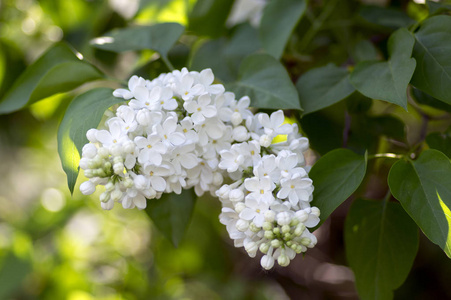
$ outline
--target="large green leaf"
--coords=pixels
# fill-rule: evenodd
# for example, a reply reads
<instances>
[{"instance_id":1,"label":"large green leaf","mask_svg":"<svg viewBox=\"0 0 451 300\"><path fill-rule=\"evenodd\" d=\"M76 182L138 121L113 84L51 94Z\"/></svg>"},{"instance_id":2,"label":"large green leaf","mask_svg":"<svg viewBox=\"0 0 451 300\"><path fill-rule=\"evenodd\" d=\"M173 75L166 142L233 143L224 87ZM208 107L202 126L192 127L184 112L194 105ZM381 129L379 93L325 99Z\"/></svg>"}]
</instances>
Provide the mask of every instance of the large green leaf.
<instances>
[{"instance_id":1,"label":"large green leaf","mask_svg":"<svg viewBox=\"0 0 451 300\"><path fill-rule=\"evenodd\" d=\"M169 51L181 36L184 31L184 27L178 23L160 23L155 25L145 26L138 26L121 29L116 29L106 34L91 41L91 46L101 49L118 53L120 52L129 51L151 49L157 51L162 56L166 58Z\"/></svg>"},{"instance_id":2,"label":"large green leaf","mask_svg":"<svg viewBox=\"0 0 451 300\"><path fill-rule=\"evenodd\" d=\"M279 60L282 55L285 47L293 30L305 12L308 0L273 0L268 3L264 9L260 25L260 37L263 47L267 53Z\"/></svg>"},{"instance_id":3,"label":"large green leaf","mask_svg":"<svg viewBox=\"0 0 451 300\"><path fill-rule=\"evenodd\" d=\"M418 228L398 203L381 201L373 201L358 199L352 205L346 219L344 236L347 260L355 274L357 290L361 299L379 299L384 300L393 298L393 290L397 289L405 281L414 261L418 248L419 241L418 236Z\"/></svg>"},{"instance_id":4,"label":"large green leaf","mask_svg":"<svg viewBox=\"0 0 451 300\"><path fill-rule=\"evenodd\" d=\"M451 234L450 230L451 220L451 164L449 158L439 151L430 149L423 152L416 161L409 161L401 160L395 163L392 167L389 174L388 181L392 194L399 200L406 211L414 220L427 237L433 242L441 247L450 258L451 256Z\"/></svg>"},{"instance_id":5,"label":"large green leaf","mask_svg":"<svg viewBox=\"0 0 451 300\"><path fill-rule=\"evenodd\" d=\"M336 149L326 154L317 161L312 168L309 175L313 182L315 188L313 194L313 200L311 205L319 208L321 212L321 222L324 222L332 212L352 194L360 185L366 173L367 160L366 156L359 155L347 149Z\"/></svg>"},{"instance_id":6,"label":"large green leaf","mask_svg":"<svg viewBox=\"0 0 451 300\"><path fill-rule=\"evenodd\" d=\"M180 195L173 193L164 193L160 199L154 199L148 200L146 211L156 226L171 243L176 247L180 243L187 228L193 211L196 197L192 188L188 190L183 190Z\"/></svg>"},{"instance_id":7,"label":"large green leaf","mask_svg":"<svg viewBox=\"0 0 451 300\"><path fill-rule=\"evenodd\" d=\"M198 35L204 35L212 37L219 37L223 31L225 27L224 25L227 18L232 7L234 0L197 0L196 4L192 10L189 15L189 24L188 29L194 33Z\"/></svg>"},{"instance_id":8,"label":"large green leaf","mask_svg":"<svg viewBox=\"0 0 451 300\"><path fill-rule=\"evenodd\" d=\"M199 71L206 68L210 68L214 71L215 77L226 83L231 82L237 79L240 64L244 58L261 48L257 30L248 24L246 23L235 27L232 35L228 40L224 37L218 39L206 41L195 53L192 59L191 69ZM217 58L221 56L221 60Z\"/></svg>"},{"instance_id":9,"label":"large green leaf","mask_svg":"<svg viewBox=\"0 0 451 300\"><path fill-rule=\"evenodd\" d=\"M253 54L244 59L240 67L238 81L231 84L227 85L228 89L234 91L238 98L247 95L250 97L252 106L257 108L280 109L301 109L298 94L287 72L281 63L271 56L267 54Z\"/></svg>"},{"instance_id":10,"label":"large green leaf","mask_svg":"<svg viewBox=\"0 0 451 300\"><path fill-rule=\"evenodd\" d=\"M407 88L415 68L415 59L411 58L411 55L414 44L414 39L411 33L404 28L401 28L391 35L388 42L388 50L390 54L390 58L387 62L368 61L362 62L357 65L350 78L351 82L357 90L366 96L375 99L382 100L396 104L407 110Z\"/></svg>"},{"instance_id":11,"label":"large green leaf","mask_svg":"<svg viewBox=\"0 0 451 300\"><path fill-rule=\"evenodd\" d=\"M27 261L22 259L11 253L8 253L3 259L3 261L0 267L0 299L13 299L13 293L17 291L24 283L26 276L31 272L32 268L31 264Z\"/></svg>"},{"instance_id":12,"label":"large green leaf","mask_svg":"<svg viewBox=\"0 0 451 300\"><path fill-rule=\"evenodd\" d=\"M314 69L313 69L306 73L297 81L296 85L299 95L304 115L316 111L334 104L347 97L354 92L354 88L349 81L349 74L346 69L340 68L331 63L323 67Z\"/></svg>"},{"instance_id":13,"label":"large green leaf","mask_svg":"<svg viewBox=\"0 0 451 300\"><path fill-rule=\"evenodd\" d=\"M449 54L451 51L451 16L440 15L425 20L419 31L415 33L416 42L413 52L413 56L417 62L417 67L412 79L412 84L416 87L436 98L451 105L451 58Z\"/></svg>"},{"instance_id":14,"label":"large green leaf","mask_svg":"<svg viewBox=\"0 0 451 300\"><path fill-rule=\"evenodd\" d=\"M124 101L123 99L114 97L112 94L113 90L108 88L96 88L78 96L74 99L68 107L58 130L58 150L63 169L67 175L69 190L73 193L74 188L79 171L79 162L82 148L88 141L86 137L86 132L90 129L98 126L106 110L113 105Z\"/></svg>"},{"instance_id":15,"label":"large green leaf","mask_svg":"<svg viewBox=\"0 0 451 300\"><path fill-rule=\"evenodd\" d=\"M55 94L65 92L73 89L89 81L99 79L104 77L98 69L86 62L78 58L72 49L64 43L58 43L53 46L36 61L26 69L24 73L18 78L2 100L0 100L0 114L8 113L16 111L39 100Z\"/></svg>"}]
</instances>

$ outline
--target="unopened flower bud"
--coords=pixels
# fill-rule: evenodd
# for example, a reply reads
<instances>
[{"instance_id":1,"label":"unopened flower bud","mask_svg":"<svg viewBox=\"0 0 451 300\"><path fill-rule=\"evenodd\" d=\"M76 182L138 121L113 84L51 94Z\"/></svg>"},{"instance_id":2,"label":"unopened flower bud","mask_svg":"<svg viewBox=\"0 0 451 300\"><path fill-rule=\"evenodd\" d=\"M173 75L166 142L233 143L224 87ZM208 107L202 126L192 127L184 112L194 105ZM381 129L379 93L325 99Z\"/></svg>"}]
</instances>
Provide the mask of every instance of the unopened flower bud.
<instances>
[{"instance_id":1,"label":"unopened flower bud","mask_svg":"<svg viewBox=\"0 0 451 300\"><path fill-rule=\"evenodd\" d=\"M110 200L106 202L101 202L101 205L102 209L106 210L110 210L114 207L114 203L116 203L112 200Z\"/></svg>"},{"instance_id":2,"label":"unopened flower bud","mask_svg":"<svg viewBox=\"0 0 451 300\"><path fill-rule=\"evenodd\" d=\"M288 212L281 212L277 214L277 223L282 226L290 224L292 218Z\"/></svg>"},{"instance_id":3,"label":"unopened flower bud","mask_svg":"<svg viewBox=\"0 0 451 300\"><path fill-rule=\"evenodd\" d=\"M260 137L259 142L262 147L266 147L265 148L270 146L272 142L272 138L269 136L265 134Z\"/></svg>"},{"instance_id":4,"label":"unopened flower bud","mask_svg":"<svg viewBox=\"0 0 451 300\"><path fill-rule=\"evenodd\" d=\"M152 120L152 112L147 109L141 109L141 110L137 112L136 117L137 122L141 125L146 126L150 125Z\"/></svg>"},{"instance_id":5,"label":"unopened flower bud","mask_svg":"<svg viewBox=\"0 0 451 300\"><path fill-rule=\"evenodd\" d=\"M243 126L239 126L234 129L233 128L232 138L237 141L240 142L241 142L245 141L249 139L249 133L247 129Z\"/></svg>"},{"instance_id":6,"label":"unopened flower bud","mask_svg":"<svg viewBox=\"0 0 451 300\"><path fill-rule=\"evenodd\" d=\"M311 240L312 239L305 237L300 240L302 241L300 241L302 245L306 246L310 245L311 241Z\"/></svg>"},{"instance_id":7,"label":"unopened flower bud","mask_svg":"<svg viewBox=\"0 0 451 300\"><path fill-rule=\"evenodd\" d=\"M114 158L121 156L123 153L123 149L122 145L118 144L113 144L110 148L110 153L114 156L116 157Z\"/></svg>"},{"instance_id":8,"label":"unopened flower bud","mask_svg":"<svg viewBox=\"0 0 451 300\"><path fill-rule=\"evenodd\" d=\"M89 169L85 170L84 173L85 177L90 178L94 177L93 170Z\"/></svg>"},{"instance_id":9,"label":"unopened flower bud","mask_svg":"<svg viewBox=\"0 0 451 300\"><path fill-rule=\"evenodd\" d=\"M265 255L268 252L269 248L269 244L267 243L264 243L260 244L259 248L260 252L264 253Z\"/></svg>"},{"instance_id":10,"label":"unopened flower bud","mask_svg":"<svg viewBox=\"0 0 451 300\"><path fill-rule=\"evenodd\" d=\"M261 259L260 264L261 262L261 265L264 269L269 270L274 266L274 259L273 257L268 255L264 255Z\"/></svg>"},{"instance_id":11,"label":"unopened flower bud","mask_svg":"<svg viewBox=\"0 0 451 300\"><path fill-rule=\"evenodd\" d=\"M278 248L282 245L281 244L280 240L277 239L273 239L271 242L271 246L274 248Z\"/></svg>"},{"instance_id":12,"label":"unopened flower bud","mask_svg":"<svg viewBox=\"0 0 451 300\"><path fill-rule=\"evenodd\" d=\"M115 186L113 182L111 181L109 181L105 186L105 190L108 192L112 192L115 188Z\"/></svg>"},{"instance_id":13,"label":"unopened flower bud","mask_svg":"<svg viewBox=\"0 0 451 300\"><path fill-rule=\"evenodd\" d=\"M96 135L97 129L89 129L86 134L87 139L92 143L97 143L98 141Z\"/></svg>"},{"instance_id":14,"label":"unopened flower bud","mask_svg":"<svg viewBox=\"0 0 451 300\"><path fill-rule=\"evenodd\" d=\"M96 185L90 181L85 181L80 185L80 189L81 193L85 195L89 195L94 193L96 189Z\"/></svg>"},{"instance_id":15,"label":"unopened flower bud","mask_svg":"<svg viewBox=\"0 0 451 300\"><path fill-rule=\"evenodd\" d=\"M265 221L270 222L274 222L275 218L275 212L271 210L266 210L268 211L265 211L264 215Z\"/></svg>"},{"instance_id":16,"label":"unopened flower bud","mask_svg":"<svg viewBox=\"0 0 451 300\"><path fill-rule=\"evenodd\" d=\"M226 185L221 186L219 190L216 191L216 195L220 198L225 199L223 200L228 200L229 198L229 194L231 190L229 185L226 184Z\"/></svg>"},{"instance_id":17,"label":"unopened flower bud","mask_svg":"<svg viewBox=\"0 0 451 300\"><path fill-rule=\"evenodd\" d=\"M122 193L119 189L115 189L115 190L111 192L111 198L113 201L117 201L121 199L122 195Z\"/></svg>"},{"instance_id":18,"label":"unopened flower bud","mask_svg":"<svg viewBox=\"0 0 451 300\"><path fill-rule=\"evenodd\" d=\"M244 198L244 194L242 190L240 189L234 189L230 191L229 196L230 201L235 202L242 201Z\"/></svg>"},{"instance_id":19,"label":"unopened flower bud","mask_svg":"<svg viewBox=\"0 0 451 300\"><path fill-rule=\"evenodd\" d=\"M108 192L103 192L100 196L100 198L99 196L101 202L104 203L108 202L110 199L110 193Z\"/></svg>"},{"instance_id":20,"label":"unopened flower bud","mask_svg":"<svg viewBox=\"0 0 451 300\"><path fill-rule=\"evenodd\" d=\"M134 183L133 185L133 180L131 178L127 177L126 177L123 182L123 184L125 188L129 188L133 187Z\"/></svg>"},{"instance_id":21,"label":"unopened flower bud","mask_svg":"<svg viewBox=\"0 0 451 300\"><path fill-rule=\"evenodd\" d=\"M236 126L240 124L243 120L241 113L237 112L233 112L233 114L231 116L231 121L234 126Z\"/></svg>"},{"instance_id":22,"label":"unopened flower bud","mask_svg":"<svg viewBox=\"0 0 451 300\"><path fill-rule=\"evenodd\" d=\"M320 216L320 210L316 207L311 207L311 214L312 214L318 217Z\"/></svg>"},{"instance_id":23,"label":"unopened flower bud","mask_svg":"<svg viewBox=\"0 0 451 300\"><path fill-rule=\"evenodd\" d=\"M222 174L218 172L214 172L213 175L212 181L213 185L218 186L222 184L224 179L223 178Z\"/></svg>"},{"instance_id":24,"label":"unopened flower bud","mask_svg":"<svg viewBox=\"0 0 451 300\"><path fill-rule=\"evenodd\" d=\"M251 222L249 226L249 229L253 232L259 232L261 228L256 225L254 224L256 223Z\"/></svg>"},{"instance_id":25,"label":"unopened flower bud","mask_svg":"<svg viewBox=\"0 0 451 300\"><path fill-rule=\"evenodd\" d=\"M237 231L238 230L242 232L245 232L249 227L249 222L245 220L241 219L239 219L236 224Z\"/></svg>"},{"instance_id":26,"label":"unopened flower bud","mask_svg":"<svg viewBox=\"0 0 451 300\"><path fill-rule=\"evenodd\" d=\"M123 163L116 163L113 165L113 169L115 174L119 174L123 173L124 169L124 167Z\"/></svg>"},{"instance_id":27,"label":"unopened flower bud","mask_svg":"<svg viewBox=\"0 0 451 300\"><path fill-rule=\"evenodd\" d=\"M265 231L264 236L266 239L271 240L274 238L274 233L271 231Z\"/></svg>"},{"instance_id":28,"label":"unopened flower bud","mask_svg":"<svg viewBox=\"0 0 451 300\"><path fill-rule=\"evenodd\" d=\"M284 253L282 254L278 257L277 261L280 266L285 267L289 265L290 264L290 260Z\"/></svg>"},{"instance_id":29,"label":"unopened flower bud","mask_svg":"<svg viewBox=\"0 0 451 300\"><path fill-rule=\"evenodd\" d=\"M82 156L88 158L93 158L95 157L97 153L97 149L95 145L90 143L85 145L84 145L82 149Z\"/></svg>"},{"instance_id":30,"label":"unopened flower bud","mask_svg":"<svg viewBox=\"0 0 451 300\"><path fill-rule=\"evenodd\" d=\"M128 141L123 144L123 151L126 153L130 153L134 152L135 148L135 143L131 141Z\"/></svg>"},{"instance_id":31,"label":"unopened flower bud","mask_svg":"<svg viewBox=\"0 0 451 300\"><path fill-rule=\"evenodd\" d=\"M85 170L90 169L90 159L84 157L80 159L79 165L81 169Z\"/></svg>"},{"instance_id":32,"label":"unopened flower bud","mask_svg":"<svg viewBox=\"0 0 451 300\"><path fill-rule=\"evenodd\" d=\"M296 212L296 216L299 222L304 223L308 218L308 213L307 213L303 210L301 210Z\"/></svg>"},{"instance_id":33,"label":"unopened flower bud","mask_svg":"<svg viewBox=\"0 0 451 300\"><path fill-rule=\"evenodd\" d=\"M282 233L286 234L284 233L289 233L291 229L289 225L283 225L282 228Z\"/></svg>"},{"instance_id":34,"label":"unopened flower bud","mask_svg":"<svg viewBox=\"0 0 451 300\"><path fill-rule=\"evenodd\" d=\"M246 207L244 203L240 202L239 202L235 204L235 210L237 213L241 213Z\"/></svg>"},{"instance_id":35,"label":"unopened flower bud","mask_svg":"<svg viewBox=\"0 0 451 300\"><path fill-rule=\"evenodd\" d=\"M269 222L264 222L262 228L266 231L271 231L273 228L273 224Z\"/></svg>"},{"instance_id":36,"label":"unopened flower bud","mask_svg":"<svg viewBox=\"0 0 451 300\"><path fill-rule=\"evenodd\" d=\"M104 147L102 147L97 150L97 152L99 157L105 159L103 158L108 158L109 154L110 154L108 149Z\"/></svg>"},{"instance_id":37,"label":"unopened flower bud","mask_svg":"<svg viewBox=\"0 0 451 300\"><path fill-rule=\"evenodd\" d=\"M299 236L303 233L305 229L305 225L301 223L299 224L298 224L294 232L294 235Z\"/></svg>"},{"instance_id":38,"label":"unopened flower bud","mask_svg":"<svg viewBox=\"0 0 451 300\"><path fill-rule=\"evenodd\" d=\"M255 257L256 254L259 248L256 242L250 242L245 245L245 249L248 253L250 257Z\"/></svg>"}]
</instances>

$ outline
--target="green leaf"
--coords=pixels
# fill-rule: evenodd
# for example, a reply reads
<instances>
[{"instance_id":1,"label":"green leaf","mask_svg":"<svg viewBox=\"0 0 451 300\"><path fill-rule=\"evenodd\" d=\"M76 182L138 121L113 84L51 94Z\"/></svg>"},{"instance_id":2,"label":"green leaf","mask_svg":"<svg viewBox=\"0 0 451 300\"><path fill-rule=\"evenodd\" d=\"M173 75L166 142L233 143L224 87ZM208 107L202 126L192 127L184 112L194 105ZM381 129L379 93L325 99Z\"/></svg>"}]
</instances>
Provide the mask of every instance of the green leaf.
<instances>
[{"instance_id":1,"label":"green leaf","mask_svg":"<svg viewBox=\"0 0 451 300\"><path fill-rule=\"evenodd\" d=\"M238 98L246 95L250 97L251 101L251 106L259 108L278 109L301 109L297 91L283 65L273 57L267 54L253 54L244 59L240 67L238 81L234 83L227 85L227 88L235 93Z\"/></svg>"},{"instance_id":2,"label":"green leaf","mask_svg":"<svg viewBox=\"0 0 451 300\"><path fill-rule=\"evenodd\" d=\"M382 100L396 104L407 110L407 88L415 68L415 59L411 58L411 55L414 44L414 38L405 28L401 28L391 35L388 42L388 50L391 58L385 62L368 61L359 63L354 70L350 78L351 82L357 90L366 96L375 99Z\"/></svg>"},{"instance_id":3,"label":"green leaf","mask_svg":"<svg viewBox=\"0 0 451 300\"><path fill-rule=\"evenodd\" d=\"M3 261L0 267L0 281L1 285L0 292L0 299L11 299L13 293L19 289L22 285L25 278L31 271L32 267L29 262L19 258L15 255L9 252L3 259Z\"/></svg>"},{"instance_id":4,"label":"green leaf","mask_svg":"<svg viewBox=\"0 0 451 300\"><path fill-rule=\"evenodd\" d=\"M440 151L450 158L451 158L451 137L449 133L445 134L442 134L438 132L436 132L429 134L426 138L426 142L430 148L435 149Z\"/></svg>"},{"instance_id":5,"label":"green leaf","mask_svg":"<svg viewBox=\"0 0 451 300\"><path fill-rule=\"evenodd\" d=\"M365 6L360 10L359 15L363 18L368 22L384 27L392 29L397 29L401 27L408 27L416 22L411 18L403 11L392 8L386 8L378 6Z\"/></svg>"},{"instance_id":6,"label":"green leaf","mask_svg":"<svg viewBox=\"0 0 451 300\"><path fill-rule=\"evenodd\" d=\"M419 246L418 230L416 225L397 202L373 201L358 199L352 205L346 219L344 236L347 260L355 275L357 289L361 299L393 299L393 290L401 286L406 279L414 261Z\"/></svg>"},{"instance_id":7,"label":"green leaf","mask_svg":"<svg viewBox=\"0 0 451 300\"><path fill-rule=\"evenodd\" d=\"M417 67L412 79L412 84L419 89L446 103L451 104L451 58L449 54L451 51L451 16L440 15L425 20L418 32L415 33L416 40L413 55L417 62Z\"/></svg>"},{"instance_id":8,"label":"green leaf","mask_svg":"<svg viewBox=\"0 0 451 300\"><path fill-rule=\"evenodd\" d=\"M315 188L313 194L313 200L311 205L319 208L321 212L321 223L325 221L332 212L351 195L360 185L366 173L367 157L356 154L350 150L346 149L336 149L326 154L317 161L312 168L309 174Z\"/></svg>"},{"instance_id":9,"label":"green leaf","mask_svg":"<svg viewBox=\"0 0 451 300\"><path fill-rule=\"evenodd\" d=\"M151 49L157 51L162 56L166 58L169 51L178 40L184 31L184 27L177 23L160 23L154 25L129 27L122 29L115 29L101 37L96 38L90 42L93 47L118 53L120 52Z\"/></svg>"},{"instance_id":10,"label":"green leaf","mask_svg":"<svg viewBox=\"0 0 451 300\"><path fill-rule=\"evenodd\" d=\"M368 40L358 40L352 49L352 55L353 59L357 62L372 60L378 60L379 56L378 52L376 48L372 42Z\"/></svg>"},{"instance_id":11,"label":"green leaf","mask_svg":"<svg viewBox=\"0 0 451 300\"><path fill-rule=\"evenodd\" d=\"M449 112L451 112L451 105L443 102L420 90L414 87L413 86L411 90L412 92L411 94L415 100L420 104L425 105L427 105L431 107Z\"/></svg>"},{"instance_id":12,"label":"green leaf","mask_svg":"<svg viewBox=\"0 0 451 300\"><path fill-rule=\"evenodd\" d=\"M389 173L388 182L391 191L395 198L399 200L406 211L430 240L441 247L450 258L451 256L451 234L450 230L451 218L451 164L449 158L439 151L430 149L423 152L416 161L410 161L400 160L393 165Z\"/></svg>"},{"instance_id":13,"label":"green leaf","mask_svg":"<svg viewBox=\"0 0 451 300\"><path fill-rule=\"evenodd\" d=\"M193 189L183 190L180 195L173 193L164 193L160 199L154 199L148 200L146 212L151 218L155 225L172 244L177 247L182 239L187 228L193 211L196 198Z\"/></svg>"},{"instance_id":14,"label":"green leaf","mask_svg":"<svg viewBox=\"0 0 451 300\"><path fill-rule=\"evenodd\" d=\"M195 5L193 9L190 13L188 22L189 24L188 29L195 34L213 37L219 37L223 31L225 27L225 22L228 16L233 4L234 0L198 0Z\"/></svg>"},{"instance_id":15,"label":"green leaf","mask_svg":"<svg viewBox=\"0 0 451 300\"><path fill-rule=\"evenodd\" d=\"M98 69L86 62L79 59L71 48L63 43L58 43L53 46L36 61L26 69L24 73L18 78L2 100L0 100L0 114L10 113L18 110L39 100L55 94L69 91L89 81L99 79L103 77L102 73Z\"/></svg>"},{"instance_id":16,"label":"green leaf","mask_svg":"<svg viewBox=\"0 0 451 300\"><path fill-rule=\"evenodd\" d=\"M61 160L62 166L67 176L69 190L73 193L74 188L79 171L79 162L82 148L88 141L86 137L86 132L92 128L97 128L106 110L113 105L124 101L123 99L114 97L112 94L113 90L108 88L96 88L78 96L71 102L66 111L58 130L58 152Z\"/></svg>"},{"instance_id":17,"label":"green leaf","mask_svg":"<svg viewBox=\"0 0 451 300\"><path fill-rule=\"evenodd\" d=\"M232 36L228 39L224 37L218 39L205 42L195 53L192 60L192 64L190 69L200 71L206 68L211 68L218 79L225 83L231 82L237 79L240 64L245 57L257 51L261 47L258 38L257 30L248 24L247 23L235 26ZM217 58L221 56L221 60Z\"/></svg>"},{"instance_id":18,"label":"green leaf","mask_svg":"<svg viewBox=\"0 0 451 300\"><path fill-rule=\"evenodd\" d=\"M304 115L321 109L329 106L338 102L352 94L355 90L349 81L349 74L346 69L340 68L331 63L323 67L314 69L313 69L304 74L296 83L296 87L298 91Z\"/></svg>"},{"instance_id":19,"label":"green leaf","mask_svg":"<svg viewBox=\"0 0 451 300\"><path fill-rule=\"evenodd\" d=\"M429 6L429 12L431 15L446 11L451 10L451 1L449 0L443 0L439 2L431 1L432 0L428 0L426 1L428 8Z\"/></svg>"},{"instance_id":20,"label":"green leaf","mask_svg":"<svg viewBox=\"0 0 451 300\"><path fill-rule=\"evenodd\" d=\"M260 37L263 47L267 53L279 60L282 55L284 50L294 28L304 14L307 6L307 1L301 0L272 0L265 6L260 25Z\"/></svg>"}]
</instances>

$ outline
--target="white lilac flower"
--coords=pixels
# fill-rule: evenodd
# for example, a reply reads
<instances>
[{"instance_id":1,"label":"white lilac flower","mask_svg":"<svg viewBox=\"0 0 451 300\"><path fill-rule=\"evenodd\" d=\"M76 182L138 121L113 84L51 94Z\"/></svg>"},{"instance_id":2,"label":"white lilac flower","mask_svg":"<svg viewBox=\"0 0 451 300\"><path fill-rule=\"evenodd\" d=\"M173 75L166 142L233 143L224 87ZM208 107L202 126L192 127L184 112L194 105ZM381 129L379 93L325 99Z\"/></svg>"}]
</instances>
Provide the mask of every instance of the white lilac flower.
<instances>
[{"instance_id":1,"label":"white lilac flower","mask_svg":"<svg viewBox=\"0 0 451 300\"><path fill-rule=\"evenodd\" d=\"M196 102L195 100L184 103L184 107L188 113L192 114L191 118L195 125L202 124L206 118L211 118L216 116L217 111L215 105L210 105L211 99L208 94L204 94L200 96Z\"/></svg>"},{"instance_id":2,"label":"white lilac flower","mask_svg":"<svg viewBox=\"0 0 451 300\"><path fill-rule=\"evenodd\" d=\"M281 109L269 115L262 113L254 115L249 108L251 102L247 95L238 100L220 84L214 84L214 75L210 68L196 73L183 68L150 80L135 76L130 77L127 89L117 89L112 94L128 101L126 105L119 106L115 112L107 110L106 130L89 129L86 134L90 143L83 147L80 165L89 180L81 184L80 189L83 194L92 194L100 184L105 190L100 196L102 209L112 209L117 201L125 208L146 209L148 199L160 198L164 193L181 193L183 189L194 188L195 193L200 196L207 192L218 197L222 205L222 211L219 217L236 247L244 247L249 256L254 257L260 252L264 254L260 261L263 268L270 269L277 263L281 266L287 266L296 254L304 252L316 244L316 238L308 229L319 224L319 209L309 206L312 199L313 184L309 177L303 153L308 149L308 139L301 135L296 124L284 124L285 118ZM279 135L286 135L286 141L273 144L273 138Z\"/></svg>"}]
</instances>

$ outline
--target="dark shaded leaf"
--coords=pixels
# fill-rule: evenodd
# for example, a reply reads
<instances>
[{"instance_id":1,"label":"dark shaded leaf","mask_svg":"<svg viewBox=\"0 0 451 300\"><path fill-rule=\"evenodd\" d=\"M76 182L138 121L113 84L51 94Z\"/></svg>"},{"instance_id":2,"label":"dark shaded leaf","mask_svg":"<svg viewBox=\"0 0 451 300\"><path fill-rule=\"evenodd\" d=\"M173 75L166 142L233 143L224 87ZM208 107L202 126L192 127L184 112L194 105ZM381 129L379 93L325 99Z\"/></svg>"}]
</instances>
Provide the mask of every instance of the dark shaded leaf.
<instances>
[{"instance_id":1,"label":"dark shaded leaf","mask_svg":"<svg viewBox=\"0 0 451 300\"><path fill-rule=\"evenodd\" d=\"M419 246L418 228L398 203L381 201L373 201L358 199L352 205L345 222L345 248L348 261L355 274L357 290L361 299L393 299L393 290L398 288L405 281L414 261Z\"/></svg>"},{"instance_id":2,"label":"dark shaded leaf","mask_svg":"<svg viewBox=\"0 0 451 300\"><path fill-rule=\"evenodd\" d=\"M216 37L220 36L223 31L225 27L225 22L228 16L233 4L234 0L198 0L194 7L189 15L188 22L188 30L193 31L194 34L208 36L212 37Z\"/></svg>"},{"instance_id":3,"label":"dark shaded leaf","mask_svg":"<svg viewBox=\"0 0 451 300\"><path fill-rule=\"evenodd\" d=\"M391 35L388 42L388 48L390 55L390 59L385 62L368 61L359 63L351 74L350 81L358 91L368 97L393 103L407 109L407 88L415 68L415 59L411 58L412 49L415 41L411 33L403 27Z\"/></svg>"},{"instance_id":4,"label":"dark shaded leaf","mask_svg":"<svg viewBox=\"0 0 451 300\"><path fill-rule=\"evenodd\" d=\"M411 81L414 86L434 97L448 104L451 104L451 58L449 54L451 51L451 16L440 15L426 19L419 30L415 34L415 45L412 56L417 60L417 67Z\"/></svg>"},{"instance_id":5,"label":"dark shaded leaf","mask_svg":"<svg viewBox=\"0 0 451 300\"><path fill-rule=\"evenodd\" d=\"M354 92L354 88L349 81L349 74L347 70L336 66L333 64L329 64L323 67L314 69L309 71L299 78L296 84L304 115L324 108L336 103L347 97Z\"/></svg>"},{"instance_id":6,"label":"dark shaded leaf","mask_svg":"<svg viewBox=\"0 0 451 300\"><path fill-rule=\"evenodd\" d=\"M293 30L305 12L307 5L307 0L272 0L265 6L260 25L260 37L263 47L267 53L278 59L282 56L283 52Z\"/></svg>"},{"instance_id":7,"label":"dark shaded leaf","mask_svg":"<svg viewBox=\"0 0 451 300\"><path fill-rule=\"evenodd\" d=\"M183 190L180 195L173 193L164 193L160 199L154 199L148 200L146 212L150 217L155 225L172 244L177 247L182 239L187 228L193 211L196 197L192 188L188 190Z\"/></svg>"},{"instance_id":8,"label":"dark shaded leaf","mask_svg":"<svg viewBox=\"0 0 451 300\"><path fill-rule=\"evenodd\" d=\"M169 51L178 40L184 31L184 27L178 23L160 23L155 25L145 26L138 26L112 30L101 37L96 38L90 42L93 47L105 50L120 53L118 52L141 50L151 49L157 51L162 57L167 57Z\"/></svg>"},{"instance_id":9,"label":"dark shaded leaf","mask_svg":"<svg viewBox=\"0 0 451 300\"><path fill-rule=\"evenodd\" d=\"M251 101L251 106L259 108L278 109L301 109L298 94L287 72L282 64L271 56L267 54L253 54L244 59L240 67L238 81L228 85L227 88L235 93L238 98L246 95L250 97Z\"/></svg>"},{"instance_id":10,"label":"dark shaded leaf","mask_svg":"<svg viewBox=\"0 0 451 300\"><path fill-rule=\"evenodd\" d=\"M365 175L367 162L366 156L359 155L347 149L335 149L322 157L315 163L310 172L309 175L313 182L315 189L313 193L313 200L310 204L319 208L321 212L321 223L325 221L334 210L349 197L360 185Z\"/></svg>"}]
</instances>

